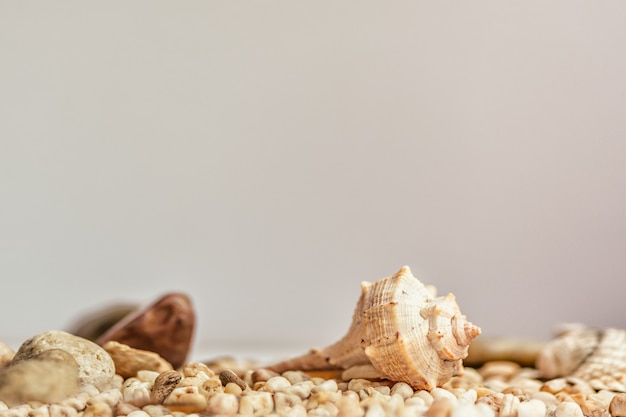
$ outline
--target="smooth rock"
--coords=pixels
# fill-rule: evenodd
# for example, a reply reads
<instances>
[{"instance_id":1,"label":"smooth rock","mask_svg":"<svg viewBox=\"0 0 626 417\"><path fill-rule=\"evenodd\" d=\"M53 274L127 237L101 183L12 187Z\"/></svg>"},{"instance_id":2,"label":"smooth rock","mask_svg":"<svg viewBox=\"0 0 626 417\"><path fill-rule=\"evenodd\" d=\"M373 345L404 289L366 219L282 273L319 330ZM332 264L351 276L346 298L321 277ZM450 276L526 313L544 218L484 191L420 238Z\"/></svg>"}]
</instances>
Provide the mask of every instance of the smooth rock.
<instances>
[{"instance_id":1,"label":"smooth rock","mask_svg":"<svg viewBox=\"0 0 626 417\"><path fill-rule=\"evenodd\" d=\"M190 297L181 293L169 293L147 307L133 312L117 323L97 339L96 343L102 346L112 340L139 349L158 353L162 357L177 368L184 364L191 346L195 324L195 314Z\"/></svg>"},{"instance_id":2,"label":"smooth rock","mask_svg":"<svg viewBox=\"0 0 626 417\"><path fill-rule=\"evenodd\" d=\"M93 385L101 391L108 388L112 381L115 374L115 366L111 357L103 348L88 340L62 331L54 331L46 332L35 336L27 340L20 346L13 359L11 366L34 357L47 350L52 349L60 349L65 351L72 355L79 367L79 382Z\"/></svg>"},{"instance_id":3,"label":"smooth rock","mask_svg":"<svg viewBox=\"0 0 626 417\"><path fill-rule=\"evenodd\" d=\"M115 364L116 372L124 378L128 378L136 376L139 371L146 370L161 373L165 371L174 369L171 364L154 352L133 348L127 345L113 341L109 341L103 347L113 360Z\"/></svg>"},{"instance_id":4,"label":"smooth rock","mask_svg":"<svg viewBox=\"0 0 626 417\"><path fill-rule=\"evenodd\" d=\"M26 359L14 363L0 371L0 399L12 407L31 401L36 401L44 403L57 403L76 393L79 387L79 365L71 354L61 349L48 349Z\"/></svg>"},{"instance_id":5,"label":"smooth rock","mask_svg":"<svg viewBox=\"0 0 626 417\"><path fill-rule=\"evenodd\" d=\"M15 353L9 346L2 342L0 342L0 368L3 368L9 365L14 357Z\"/></svg>"}]
</instances>

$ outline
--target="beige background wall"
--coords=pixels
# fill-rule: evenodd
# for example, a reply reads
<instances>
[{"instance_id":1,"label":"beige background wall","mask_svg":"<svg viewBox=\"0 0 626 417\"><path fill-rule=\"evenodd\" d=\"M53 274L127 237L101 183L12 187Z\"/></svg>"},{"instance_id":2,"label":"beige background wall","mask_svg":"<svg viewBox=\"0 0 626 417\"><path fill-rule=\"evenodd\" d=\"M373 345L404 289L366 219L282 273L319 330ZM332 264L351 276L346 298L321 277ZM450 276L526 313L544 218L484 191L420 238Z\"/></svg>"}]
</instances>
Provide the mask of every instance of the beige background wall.
<instances>
[{"instance_id":1,"label":"beige background wall","mask_svg":"<svg viewBox=\"0 0 626 417\"><path fill-rule=\"evenodd\" d=\"M626 3L621 1L427 2L263 1L164 2L0 1L0 338L16 342L40 331L67 326L81 313L117 300L146 302L170 289L191 293L199 314L198 344L215 346L223 342L250 348L284 342L306 347L331 342L347 329L362 280L377 280L408 264L423 282L435 284L442 293L454 292L463 311L489 335L547 338L561 322L581 321L591 325L625 327L626 227Z\"/></svg>"}]
</instances>

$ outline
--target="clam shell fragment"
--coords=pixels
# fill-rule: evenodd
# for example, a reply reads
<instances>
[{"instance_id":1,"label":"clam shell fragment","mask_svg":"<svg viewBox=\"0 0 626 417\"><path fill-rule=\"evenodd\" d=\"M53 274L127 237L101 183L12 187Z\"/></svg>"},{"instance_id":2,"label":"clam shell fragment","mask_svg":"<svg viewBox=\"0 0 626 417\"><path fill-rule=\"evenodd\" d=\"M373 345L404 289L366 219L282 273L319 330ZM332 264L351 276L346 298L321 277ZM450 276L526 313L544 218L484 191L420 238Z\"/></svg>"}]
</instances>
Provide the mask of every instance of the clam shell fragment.
<instances>
[{"instance_id":1,"label":"clam shell fragment","mask_svg":"<svg viewBox=\"0 0 626 417\"><path fill-rule=\"evenodd\" d=\"M461 313L453 295L449 294L444 297L435 297L433 289L428 288L412 275L409 267L405 266L393 275L373 283L365 282L361 285L362 292L357 304L349 330L341 340L323 349L314 349L305 355L278 363L268 368L277 372L292 370L346 369L361 365L371 364L385 379L406 382L416 389L431 389L442 385L452 377L463 373L462 360L467 356L469 343L480 334L480 329L468 321Z\"/></svg>"}]
</instances>

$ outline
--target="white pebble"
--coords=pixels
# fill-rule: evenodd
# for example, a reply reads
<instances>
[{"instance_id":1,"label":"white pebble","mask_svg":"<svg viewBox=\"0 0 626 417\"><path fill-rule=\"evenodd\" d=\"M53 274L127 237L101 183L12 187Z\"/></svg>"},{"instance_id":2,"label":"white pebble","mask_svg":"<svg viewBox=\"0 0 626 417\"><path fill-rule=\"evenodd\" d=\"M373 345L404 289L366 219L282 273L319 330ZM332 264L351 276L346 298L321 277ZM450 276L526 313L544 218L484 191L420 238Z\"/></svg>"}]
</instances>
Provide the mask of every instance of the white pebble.
<instances>
[{"instance_id":1,"label":"white pebble","mask_svg":"<svg viewBox=\"0 0 626 417\"><path fill-rule=\"evenodd\" d=\"M307 417L307 412L305 408L301 405L298 404L290 408L283 410L280 414L281 417Z\"/></svg>"},{"instance_id":2,"label":"white pebble","mask_svg":"<svg viewBox=\"0 0 626 417\"><path fill-rule=\"evenodd\" d=\"M49 405L49 417L74 417L78 416L78 411L71 407L64 406L56 404Z\"/></svg>"},{"instance_id":3,"label":"white pebble","mask_svg":"<svg viewBox=\"0 0 626 417\"><path fill-rule=\"evenodd\" d=\"M404 382L396 382L391 389L391 394L398 394L405 400L411 397L414 393L414 391L412 387L408 384Z\"/></svg>"},{"instance_id":4,"label":"white pebble","mask_svg":"<svg viewBox=\"0 0 626 417\"><path fill-rule=\"evenodd\" d=\"M460 403L453 407L450 417L482 417L480 410L476 408L473 404L464 403Z\"/></svg>"},{"instance_id":5,"label":"white pebble","mask_svg":"<svg viewBox=\"0 0 626 417\"><path fill-rule=\"evenodd\" d=\"M140 410L136 410L138 411L134 411L128 414L127 417L150 417L150 416L147 412Z\"/></svg>"},{"instance_id":6,"label":"white pebble","mask_svg":"<svg viewBox=\"0 0 626 417\"><path fill-rule=\"evenodd\" d=\"M270 413L274 407L272 396L269 392L255 392L241 397L239 410L240 414L249 414L262 415Z\"/></svg>"},{"instance_id":7,"label":"white pebble","mask_svg":"<svg viewBox=\"0 0 626 417\"><path fill-rule=\"evenodd\" d=\"M520 399L512 394L508 393L502 397L502 402L499 413L499 417L517 417L517 409L520 403Z\"/></svg>"},{"instance_id":8,"label":"white pebble","mask_svg":"<svg viewBox=\"0 0 626 417\"><path fill-rule=\"evenodd\" d=\"M354 379L350 380L348 385L348 389L355 392L358 392L364 389L366 389L372 386L372 385L371 381L364 379Z\"/></svg>"},{"instance_id":9,"label":"white pebble","mask_svg":"<svg viewBox=\"0 0 626 417\"><path fill-rule=\"evenodd\" d=\"M115 406L122 401L123 395L120 389L113 389L105 391L101 393L88 400L88 404L92 404L94 403L101 402L105 403L111 407Z\"/></svg>"},{"instance_id":10,"label":"white pebble","mask_svg":"<svg viewBox=\"0 0 626 417\"><path fill-rule=\"evenodd\" d=\"M307 416L308 417L332 417L329 411L325 408L321 407L317 407L308 411Z\"/></svg>"},{"instance_id":11,"label":"white pebble","mask_svg":"<svg viewBox=\"0 0 626 417\"><path fill-rule=\"evenodd\" d=\"M476 408L479 412L481 417L495 417L496 415L495 410L488 405L484 403L479 403L475 405Z\"/></svg>"},{"instance_id":12,"label":"white pebble","mask_svg":"<svg viewBox=\"0 0 626 417\"><path fill-rule=\"evenodd\" d=\"M385 411L381 405L377 403L374 403L369 406L366 411L365 416L366 417L386 417L387 415Z\"/></svg>"},{"instance_id":13,"label":"white pebble","mask_svg":"<svg viewBox=\"0 0 626 417\"><path fill-rule=\"evenodd\" d=\"M147 382L143 382L135 378L129 378L124 382L123 386L122 391L124 402L140 407L151 403L150 395L152 384Z\"/></svg>"},{"instance_id":14,"label":"white pebble","mask_svg":"<svg viewBox=\"0 0 626 417\"><path fill-rule=\"evenodd\" d=\"M155 379L159 376L159 372L147 370L141 370L136 373L136 378L143 382L148 382L152 384L154 384Z\"/></svg>"},{"instance_id":15,"label":"white pebble","mask_svg":"<svg viewBox=\"0 0 626 417\"><path fill-rule=\"evenodd\" d=\"M583 413L579 405L573 402L569 401L564 401L557 406L555 412L555 417L584 417Z\"/></svg>"},{"instance_id":16,"label":"white pebble","mask_svg":"<svg viewBox=\"0 0 626 417\"><path fill-rule=\"evenodd\" d=\"M232 394L222 393L216 393L209 398L208 403L207 412L214 414L227 415L232 414L236 414L239 408L239 402L237 396Z\"/></svg>"},{"instance_id":17,"label":"white pebble","mask_svg":"<svg viewBox=\"0 0 626 417\"><path fill-rule=\"evenodd\" d=\"M421 398L424 402L427 407L430 407L434 400L433 396L427 391L425 390L419 390L421 391L416 391L414 395L413 394L413 398Z\"/></svg>"},{"instance_id":18,"label":"white pebble","mask_svg":"<svg viewBox=\"0 0 626 417\"><path fill-rule=\"evenodd\" d=\"M331 392L335 392L338 390L338 386L336 381L332 379L328 380L327 380L322 383L317 385L312 388L312 392L315 393L325 391Z\"/></svg>"},{"instance_id":19,"label":"white pebble","mask_svg":"<svg viewBox=\"0 0 626 417\"><path fill-rule=\"evenodd\" d=\"M438 387L436 388L435 388L430 392L432 396L435 400L443 398L449 400L452 404L456 404L458 401L456 396L451 392L445 389Z\"/></svg>"},{"instance_id":20,"label":"white pebble","mask_svg":"<svg viewBox=\"0 0 626 417\"><path fill-rule=\"evenodd\" d=\"M278 392L282 392L289 389L292 385L287 378L281 376L277 376L268 379L263 387L263 391L266 391L274 393Z\"/></svg>"},{"instance_id":21,"label":"white pebble","mask_svg":"<svg viewBox=\"0 0 626 417\"><path fill-rule=\"evenodd\" d=\"M304 381L299 383L292 385L290 389L286 391L287 393L294 394L298 396L302 399L306 399L306 398L310 397L314 385L312 381Z\"/></svg>"},{"instance_id":22,"label":"white pebble","mask_svg":"<svg viewBox=\"0 0 626 417\"><path fill-rule=\"evenodd\" d=\"M469 404L473 404L476 402L477 398L477 394L476 390L472 389L468 389L459 395L458 398L459 403Z\"/></svg>"},{"instance_id":23,"label":"white pebble","mask_svg":"<svg viewBox=\"0 0 626 417\"><path fill-rule=\"evenodd\" d=\"M542 417L546 415L547 411L546 404L541 401L537 399L531 399L527 401L520 402L517 409L518 417Z\"/></svg>"}]
</instances>

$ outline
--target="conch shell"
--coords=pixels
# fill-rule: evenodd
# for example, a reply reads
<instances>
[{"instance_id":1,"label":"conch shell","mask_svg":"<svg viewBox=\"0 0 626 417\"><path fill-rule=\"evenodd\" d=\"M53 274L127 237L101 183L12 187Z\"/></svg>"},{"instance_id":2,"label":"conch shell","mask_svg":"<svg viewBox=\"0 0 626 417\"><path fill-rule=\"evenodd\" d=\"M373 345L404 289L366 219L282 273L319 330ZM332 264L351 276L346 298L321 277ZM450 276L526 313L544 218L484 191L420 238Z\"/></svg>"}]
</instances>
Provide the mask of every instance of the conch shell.
<instances>
[{"instance_id":1,"label":"conch shell","mask_svg":"<svg viewBox=\"0 0 626 417\"><path fill-rule=\"evenodd\" d=\"M467 321L461 313L453 295L438 297L412 275L409 267L405 266L394 275L372 283L365 282L361 284L362 293L358 301L349 330L341 340L323 349L314 349L302 356L273 365L268 369L281 373L287 370L301 370L344 369L371 364L384 379L407 382L415 389L430 389L442 385L454 376L463 374L462 360L467 356L469 343L480 334L480 328Z\"/></svg>"},{"instance_id":2,"label":"conch shell","mask_svg":"<svg viewBox=\"0 0 626 417\"><path fill-rule=\"evenodd\" d=\"M557 338L547 344L537 357L537 367L544 378L568 377L581 379L587 382L593 388L597 390L609 390L621 392L626 392L626 330L608 328L600 330L580 325L571 325L559 334Z\"/></svg>"}]
</instances>

